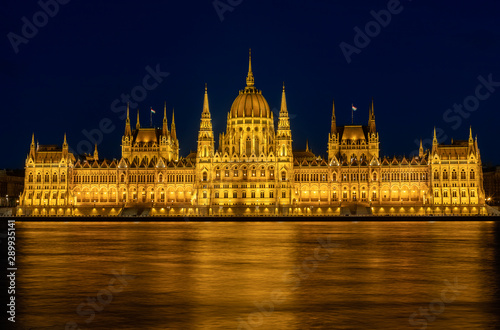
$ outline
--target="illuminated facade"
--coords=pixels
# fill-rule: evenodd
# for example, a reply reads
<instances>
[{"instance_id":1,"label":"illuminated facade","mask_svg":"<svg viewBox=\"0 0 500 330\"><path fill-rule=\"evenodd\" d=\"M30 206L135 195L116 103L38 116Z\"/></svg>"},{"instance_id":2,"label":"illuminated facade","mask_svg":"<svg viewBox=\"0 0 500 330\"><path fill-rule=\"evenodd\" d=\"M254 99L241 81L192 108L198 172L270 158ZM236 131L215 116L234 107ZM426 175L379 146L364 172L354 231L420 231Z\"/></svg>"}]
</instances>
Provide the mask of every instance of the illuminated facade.
<instances>
[{"instance_id":1,"label":"illuminated facade","mask_svg":"<svg viewBox=\"0 0 500 330\"><path fill-rule=\"evenodd\" d=\"M469 131L469 140L454 141L449 145L438 144L435 131L432 150L424 150L420 145L419 155L411 158L400 157L388 158L379 156L379 135L376 128L373 100L369 110L368 125L337 126L334 105L332 110L331 125L327 146L327 159L314 155L307 147L305 151L292 151L292 137L284 87L277 127L267 101L255 86L250 57L246 86L235 99L228 114L226 131L221 134L216 149L206 86L196 152L180 158L174 116L169 130L165 106L162 128L142 128L137 114L136 129L132 130L128 111L122 143L122 158L111 161L100 159L96 149L94 155L79 159L69 152L65 135L63 146L37 146L33 137L26 163L25 189L20 199L19 215L120 215L181 216L282 215L409 214L485 214L480 154L477 142Z\"/></svg>"}]
</instances>

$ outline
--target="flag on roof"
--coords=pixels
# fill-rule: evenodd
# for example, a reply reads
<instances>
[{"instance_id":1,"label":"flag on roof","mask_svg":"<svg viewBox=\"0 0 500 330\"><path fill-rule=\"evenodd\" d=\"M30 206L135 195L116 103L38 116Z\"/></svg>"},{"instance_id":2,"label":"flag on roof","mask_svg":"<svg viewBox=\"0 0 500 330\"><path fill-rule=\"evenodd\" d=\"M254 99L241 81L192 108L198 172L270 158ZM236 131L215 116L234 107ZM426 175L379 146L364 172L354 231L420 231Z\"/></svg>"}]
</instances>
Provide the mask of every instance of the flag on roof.
<instances>
[{"instance_id":1,"label":"flag on roof","mask_svg":"<svg viewBox=\"0 0 500 330\"><path fill-rule=\"evenodd\" d=\"M156 113L155 110L152 109L152 106L151 109L151 113L155 114Z\"/></svg>"},{"instance_id":2,"label":"flag on roof","mask_svg":"<svg viewBox=\"0 0 500 330\"><path fill-rule=\"evenodd\" d=\"M352 103L352 110L355 111L357 110L357 106L356 108Z\"/></svg>"}]
</instances>

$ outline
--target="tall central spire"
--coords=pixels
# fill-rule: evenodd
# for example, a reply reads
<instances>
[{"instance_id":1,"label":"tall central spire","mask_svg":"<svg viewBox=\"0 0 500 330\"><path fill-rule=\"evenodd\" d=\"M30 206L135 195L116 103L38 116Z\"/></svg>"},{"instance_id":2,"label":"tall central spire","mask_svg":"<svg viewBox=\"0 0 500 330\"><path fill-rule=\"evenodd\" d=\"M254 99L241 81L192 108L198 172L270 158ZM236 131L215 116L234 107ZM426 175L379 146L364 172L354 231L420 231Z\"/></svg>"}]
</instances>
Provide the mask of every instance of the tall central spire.
<instances>
[{"instance_id":1,"label":"tall central spire","mask_svg":"<svg viewBox=\"0 0 500 330\"><path fill-rule=\"evenodd\" d=\"M248 74L246 79L247 87L254 87L254 78L252 70L251 57L251 49L249 49L249 69Z\"/></svg>"}]
</instances>

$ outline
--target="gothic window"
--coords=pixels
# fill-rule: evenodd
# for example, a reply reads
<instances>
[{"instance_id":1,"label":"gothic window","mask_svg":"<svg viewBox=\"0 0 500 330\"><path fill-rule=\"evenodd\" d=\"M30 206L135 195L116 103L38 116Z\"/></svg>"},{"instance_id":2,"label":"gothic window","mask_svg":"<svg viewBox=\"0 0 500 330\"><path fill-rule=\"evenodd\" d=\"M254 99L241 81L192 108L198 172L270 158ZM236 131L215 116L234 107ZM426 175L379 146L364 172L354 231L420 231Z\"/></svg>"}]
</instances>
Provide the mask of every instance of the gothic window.
<instances>
[{"instance_id":1,"label":"gothic window","mask_svg":"<svg viewBox=\"0 0 500 330\"><path fill-rule=\"evenodd\" d=\"M203 191L203 197L204 199L207 198L207 191Z\"/></svg>"},{"instance_id":2,"label":"gothic window","mask_svg":"<svg viewBox=\"0 0 500 330\"><path fill-rule=\"evenodd\" d=\"M229 177L229 169L226 169L225 172L225 177Z\"/></svg>"},{"instance_id":3,"label":"gothic window","mask_svg":"<svg viewBox=\"0 0 500 330\"><path fill-rule=\"evenodd\" d=\"M236 169L233 170L233 175L234 177L238 177L238 170Z\"/></svg>"},{"instance_id":4,"label":"gothic window","mask_svg":"<svg viewBox=\"0 0 500 330\"><path fill-rule=\"evenodd\" d=\"M219 193L217 190L215 193L215 198L219 198Z\"/></svg>"},{"instance_id":5,"label":"gothic window","mask_svg":"<svg viewBox=\"0 0 500 330\"><path fill-rule=\"evenodd\" d=\"M470 193L470 197L475 197L475 192L473 189Z\"/></svg>"},{"instance_id":6,"label":"gothic window","mask_svg":"<svg viewBox=\"0 0 500 330\"><path fill-rule=\"evenodd\" d=\"M372 176L372 180L375 181L377 181L377 176L376 172L373 172Z\"/></svg>"},{"instance_id":7,"label":"gothic window","mask_svg":"<svg viewBox=\"0 0 500 330\"><path fill-rule=\"evenodd\" d=\"M251 198L255 198L256 197L255 192L256 191L251 191Z\"/></svg>"},{"instance_id":8,"label":"gothic window","mask_svg":"<svg viewBox=\"0 0 500 330\"><path fill-rule=\"evenodd\" d=\"M207 181L207 172L203 172L202 177L202 181Z\"/></svg>"},{"instance_id":9,"label":"gothic window","mask_svg":"<svg viewBox=\"0 0 500 330\"><path fill-rule=\"evenodd\" d=\"M49 182L49 173L47 172L46 171L45 176L44 178L45 182Z\"/></svg>"},{"instance_id":10,"label":"gothic window","mask_svg":"<svg viewBox=\"0 0 500 330\"><path fill-rule=\"evenodd\" d=\"M434 173L434 180L439 180L439 172L436 170Z\"/></svg>"},{"instance_id":11,"label":"gothic window","mask_svg":"<svg viewBox=\"0 0 500 330\"><path fill-rule=\"evenodd\" d=\"M446 180L448 179L448 173L445 169L443 172L443 179Z\"/></svg>"},{"instance_id":12,"label":"gothic window","mask_svg":"<svg viewBox=\"0 0 500 330\"><path fill-rule=\"evenodd\" d=\"M457 174L455 170L453 170L452 173L452 179L455 180L457 179Z\"/></svg>"},{"instance_id":13,"label":"gothic window","mask_svg":"<svg viewBox=\"0 0 500 330\"><path fill-rule=\"evenodd\" d=\"M259 138L255 139L255 152L258 157L259 154L259 149L260 145L259 143L259 139L257 139Z\"/></svg>"},{"instance_id":14,"label":"gothic window","mask_svg":"<svg viewBox=\"0 0 500 330\"><path fill-rule=\"evenodd\" d=\"M159 174L159 179L158 180L159 182L163 182L163 175L161 174Z\"/></svg>"},{"instance_id":15,"label":"gothic window","mask_svg":"<svg viewBox=\"0 0 500 330\"><path fill-rule=\"evenodd\" d=\"M470 174L470 180L474 180L475 178L475 174L473 169L471 169Z\"/></svg>"},{"instance_id":16,"label":"gothic window","mask_svg":"<svg viewBox=\"0 0 500 330\"><path fill-rule=\"evenodd\" d=\"M53 182L57 182L58 181L57 178L57 173L53 173L53 177L52 180Z\"/></svg>"},{"instance_id":17,"label":"gothic window","mask_svg":"<svg viewBox=\"0 0 500 330\"><path fill-rule=\"evenodd\" d=\"M28 178L28 182L32 183L33 181L33 174L34 173L30 172Z\"/></svg>"},{"instance_id":18,"label":"gothic window","mask_svg":"<svg viewBox=\"0 0 500 330\"><path fill-rule=\"evenodd\" d=\"M434 197L439 197L439 191L437 190L435 190L434 195Z\"/></svg>"},{"instance_id":19,"label":"gothic window","mask_svg":"<svg viewBox=\"0 0 500 330\"><path fill-rule=\"evenodd\" d=\"M286 173L287 172L283 171L281 173L281 180L284 181L286 180Z\"/></svg>"},{"instance_id":20,"label":"gothic window","mask_svg":"<svg viewBox=\"0 0 500 330\"><path fill-rule=\"evenodd\" d=\"M443 193L443 197L448 197L448 191L444 191Z\"/></svg>"},{"instance_id":21,"label":"gothic window","mask_svg":"<svg viewBox=\"0 0 500 330\"><path fill-rule=\"evenodd\" d=\"M466 192L464 189L461 193L461 197L466 197Z\"/></svg>"},{"instance_id":22,"label":"gothic window","mask_svg":"<svg viewBox=\"0 0 500 330\"><path fill-rule=\"evenodd\" d=\"M227 200L228 196L228 191L224 191L224 198L226 198Z\"/></svg>"},{"instance_id":23,"label":"gothic window","mask_svg":"<svg viewBox=\"0 0 500 330\"><path fill-rule=\"evenodd\" d=\"M337 181L337 174L338 173L334 172L332 174L332 181Z\"/></svg>"},{"instance_id":24,"label":"gothic window","mask_svg":"<svg viewBox=\"0 0 500 330\"><path fill-rule=\"evenodd\" d=\"M282 191L282 198L286 198L286 191Z\"/></svg>"},{"instance_id":25,"label":"gothic window","mask_svg":"<svg viewBox=\"0 0 500 330\"><path fill-rule=\"evenodd\" d=\"M271 168L269 172L270 172L270 177L273 178L274 178L274 169Z\"/></svg>"},{"instance_id":26,"label":"gothic window","mask_svg":"<svg viewBox=\"0 0 500 330\"><path fill-rule=\"evenodd\" d=\"M237 198L237 191L233 191L233 198Z\"/></svg>"},{"instance_id":27,"label":"gothic window","mask_svg":"<svg viewBox=\"0 0 500 330\"><path fill-rule=\"evenodd\" d=\"M251 140L249 136L246 140L246 154L249 158L251 155Z\"/></svg>"},{"instance_id":28,"label":"gothic window","mask_svg":"<svg viewBox=\"0 0 500 330\"><path fill-rule=\"evenodd\" d=\"M452 197L457 197L457 191L454 190L452 193Z\"/></svg>"},{"instance_id":29,"label":"gothic window","mask_svg":"<svg viewBox=\"0 0 500 330\"><path fill-rule=\"evenodd\" d=\"M464 169L462 169L461 174L461 179L464 180L466 179L466 173Z\"/></svg>"}]
</instances>

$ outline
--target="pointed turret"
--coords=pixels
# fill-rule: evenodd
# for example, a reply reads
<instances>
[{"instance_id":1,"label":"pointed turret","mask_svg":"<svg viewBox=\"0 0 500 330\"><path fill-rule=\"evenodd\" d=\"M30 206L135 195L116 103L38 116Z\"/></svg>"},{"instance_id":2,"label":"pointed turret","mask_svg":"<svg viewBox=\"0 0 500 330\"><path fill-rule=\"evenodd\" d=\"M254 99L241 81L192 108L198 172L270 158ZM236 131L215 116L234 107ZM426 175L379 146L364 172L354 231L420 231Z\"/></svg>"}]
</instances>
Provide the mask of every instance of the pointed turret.
<instances>
[{"instance_id":1,"label":"pointed turret","mask_svg":"<svg viewBox=\"0 0 500 330\"><path fill-rule=\"evenodd\" d=\"M474 142L472 135L472 130L470 125L469 137L468 141L469 145L472 145Z\"/></svg>"},{"instance_id":2,"label":"pointed turret","mask_svg":"<svg viewBox=\"0 0 500 330\"><path fill-rule=\"evenodd\" d=\"M247 87L253 87L254 85L254 78L252 70L251 55L251 49L249 49L249 67L248 74L246 79Z\"/></svg>"},{"instance_id":3,"label":"pointed turret","mask_svg":"<svg viewBox=\"0 0 500 330\"><path fill-rule=\"evenodd\" d=\"M62 147L63 157L66 157L68 154L68 149L69 149L68 147L66 133L64 135L63 143Z\"/></svg>"},{"instance_id":4,"label":"pointed turret","mask_svg":"<svg viewBox=\"0 0 500 330\"><path fill-rule=\"evenodd\" d=\"M171 133L171 137L174 142L177 139L176 134L175 117L174 112L174 108L173 111L172 116Z\"/></svg>"},{"instance_id":5,"label":"pointed turret","mask_svg":"<svg viewBox=\"0 0 500 330\"><path fill-rule=\"evenodd\" d=\"M95 148L94 152L93 157L94 160L98 160L98 155L97 144L95 144Z\"/></svg>"},{"instance_id":6,"label":"pointed turret","mask_svg":"<svg viewBox=\"0 0 500 330\"><path fill-rule=\"evenodd\" d=\"M372 100L369 113L369 123L368 121L369 129L370 133L375 133L376 131L375 117L374 110L374 102L372 97Z\"/></svg>"},{"instance_id":7,"label":"pointed turret","mask_svg":"<svg viewBox=\"0 0 500 330\"><path fill-rule=\"evenodd\" d=\"M127 103L127 116L126 120L125 131L124 135L126 136L130 136L131 134L130 116L129 115L129 103Z\"/></svg>"},{"instance_id":8,"label":"pointed turret","mask_svg":"<svg viewBox=\"0 0 500 330\"><path fill-rule=\"evenodd\" d=\"M281 103L281 107L279 115L278 128L278 132L281 130L289 130L290 128L289 116L288 113L286 100L285 87L284 83L283 82L282 98Z\"/></svg>"},{"instance_id":9,"label":"pointed turret","mask_svg":"<svg viewBox=\"0 0 500 330\"><path fill-rule=\"evenodd\" d=\"M167 135L168 137L168 124L166 112L166 102L164 102L164 113L163 122L162 131L162 135L166 137Z\"/></svg>"},{"instance_id":10,"label":"pointed turret","mask_svg":"<svg viewBox=\"0 0 500 330\"><path fill-rule=\"evenodd\" d=\"M33 160L35 157L36 147L34 133L32 135L32 141L30 146L30 150L29 157L31 157Z\"/></svg>"},{"instance_id":11,"label":"pointed turret","mask_svg":"<svg viewBox=\"0 0 500 330\"><path fill-rule=\"evenodd\" d=\"M137 110L137 116L136 129L140 129L140 123L139 114L139 110Z\"/></svg>"},{"instance_id":12,"label":"pointed turret","mask_svg":"<svg viewBox=\"0 0 500 330\"><path fill-rule=\"evenodd\" d=\"M209 118L210 118L209 104L208 99L207 84L205 84L204 105L203 103L203 106L202 117Z\"/></svg>"},{"instance_id":13,"label":"pointed turret","mask_svg":"<svg viewBox=\"0 0 500 330\"><path fill-rule=\"evenodd\" d=\"M291 162L292 152L292 137L291 133L289 116L287 106L286 99L285 86L283 82L281 106L278 119L278 127L276 137L276 141L280 150L279 155L282 157L291 157L287 160Z\"/></svg>"},{"instance_id":14,"label":"pointed turret","mask_svg":"<svg viewBox=\"0 0 500 330\"><path fill-rule=\"evenodd\" d=\"M205 92L204 97L203 108L200 123L200 128L198 137L197 159L204 158L211 158L214 154L214 138L211 119L211 115L209 109L208 95L207 88L207 84L205 84Z\"/></svg>"},{"instance_id":15,"label":"pointed turret","mask_svg":"<svg viewBox=\"0 0 500 330\"><path fill-rule=\"evenodd\" d=\"M309 151L308 140L306 140L306 151Z\"/></svg>"},{"instance_id":16,"label":"pointed turret","mask_svg":"<svg viewBox=\"0 0 500 330\"><path fill-rule=\"evenodd\" d=\"M333 99L332 111L331 126L331 133L332 135L336 134L337 131L336 126L336 121L335 108L335 104Z\"/></svg>"},{"instance_id":17,"label":"pointed turret","mask_svg":"<svg viewBox=\"0 0 500 330\"><path fill-rule=\"evenodd\" d=\"M424 152L423 148L422 139L420 139L419 155L419 158L422 158L424 156Z\"/></svg>"},{"instance_id":18,"label":"pointed turret","mask_svg":"<svg viewBox=\"0 0 500 330\"><path fill-rule=\"evenodd\" d=\"M438 143L436 131L436 128L434 127L433 137L432 146L432 154L433 154L437 151Z\"/></svg>"}]
</instances>

